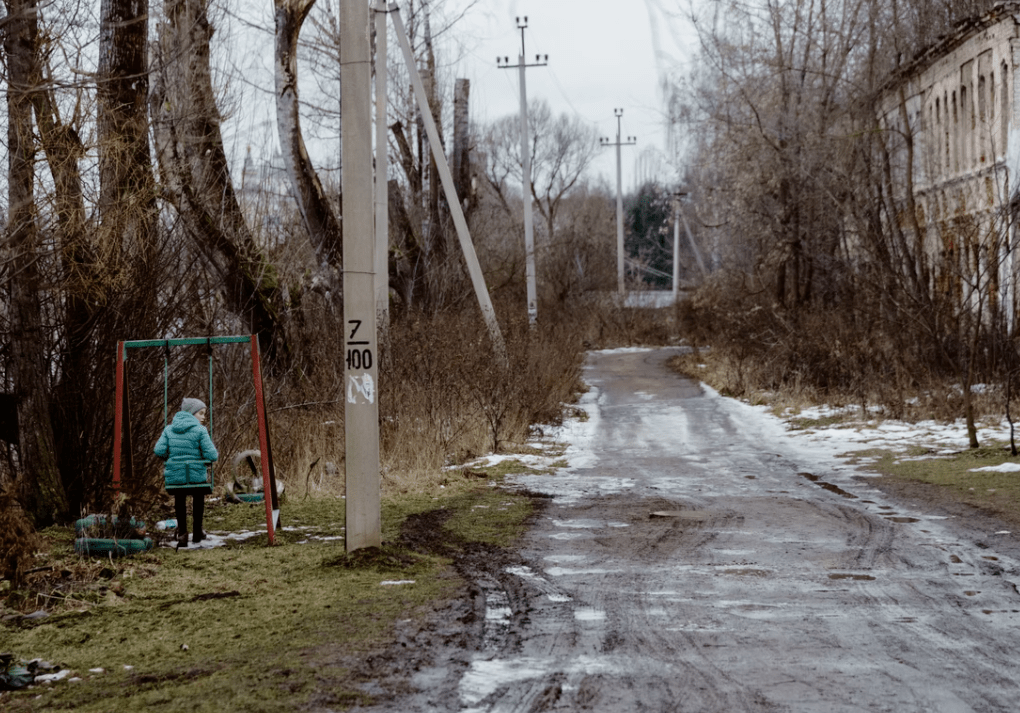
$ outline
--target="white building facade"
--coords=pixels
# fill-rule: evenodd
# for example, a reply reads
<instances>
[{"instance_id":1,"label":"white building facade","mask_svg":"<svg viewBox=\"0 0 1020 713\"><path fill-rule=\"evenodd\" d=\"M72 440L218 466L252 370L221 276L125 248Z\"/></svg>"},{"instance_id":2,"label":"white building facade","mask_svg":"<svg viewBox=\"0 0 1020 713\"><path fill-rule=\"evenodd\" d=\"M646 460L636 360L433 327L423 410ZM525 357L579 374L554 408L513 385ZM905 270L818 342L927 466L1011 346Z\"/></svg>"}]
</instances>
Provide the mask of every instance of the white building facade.
<instances>
[{"instance_id":1,"label":"white building facade","mask_svg":"<svg viewBox=\"0 0 1020 713\"><path fill-rule=\"evenodd\" d=\"M1004 2L985 15L960 24L957 30L901 68L885 87L880 106L881 127L888 132L894 183L904 196L912 186L914 217L906 210L896 217L904 233L917 237L918 229L927 261L939 289L952 292L974 306L1000 316L1012 330L1016 314L1017 235L1014 226L1020 194L1020 87L1016 85L1020 60L1020 2Z\"/></svg>"}]
</instances>

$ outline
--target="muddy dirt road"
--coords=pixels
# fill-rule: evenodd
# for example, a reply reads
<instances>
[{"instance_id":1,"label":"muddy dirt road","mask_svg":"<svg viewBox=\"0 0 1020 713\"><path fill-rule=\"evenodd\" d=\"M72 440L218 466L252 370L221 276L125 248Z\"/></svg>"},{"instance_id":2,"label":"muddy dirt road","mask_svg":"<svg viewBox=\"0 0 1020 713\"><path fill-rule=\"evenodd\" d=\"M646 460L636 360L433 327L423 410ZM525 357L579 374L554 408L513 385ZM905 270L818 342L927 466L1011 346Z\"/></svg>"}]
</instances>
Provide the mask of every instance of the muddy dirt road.
<instances>
[{"instance_id":1,"label":"muddy dirt road","mask_svg":"<svg viewBox=\"0 0 1020 713\"><path fill-rule=\"evenodd\" d=\"M994 533L977 543L973 525L942 515L902 509L842 463L809 457L781 432L757 432L739 417L742 405L707 393L665 368L669 350L593 353L585 377L593 389L585 398L590 416L574 467L556 475L519 478L519 485L554 496L525 539L520 560L480 580L486 603L484 638L431 693L424 671L414 682L419 691L409 709L488 711L716 711L904 712L1020 711L1020 562L997 548Z\"/></svg>"}]
</instances>

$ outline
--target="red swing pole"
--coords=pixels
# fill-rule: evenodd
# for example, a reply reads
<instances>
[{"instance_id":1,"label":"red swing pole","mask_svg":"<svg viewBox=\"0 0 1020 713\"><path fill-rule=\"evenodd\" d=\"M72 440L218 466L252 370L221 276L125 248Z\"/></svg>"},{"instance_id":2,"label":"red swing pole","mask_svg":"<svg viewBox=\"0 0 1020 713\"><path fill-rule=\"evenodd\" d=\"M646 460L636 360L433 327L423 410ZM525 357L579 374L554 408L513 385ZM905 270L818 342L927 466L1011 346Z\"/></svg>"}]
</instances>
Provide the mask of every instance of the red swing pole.
<instances>
[{"instance_id":1,"label":"red swing pole","mask_svg":"<svg viewBox=\"0 0 1020 713\"><path fill-rule=\"evenodd\" d=\"M124 341L118 341L117 346L115 377L115 405L113 451L113 489L115 498L119 494L121 482L122 433L123 423L124 368L125 348Z\"/></svg>"},{"instance_id":2,"label":"red swing pole","mask_svg":"<svg viewBox=\"0 0 1020 713\"><path fill-rule=\"evenodd\" d=\"M276 487L275 480L272 476L271 461L271 454L269 448L268 426L264 395L264 389L260 363L260 353L257 334L250 337L253 368L253 377L255 389L260 451L260 467L262 474L264 499L266 510L268 541L270 545L274 545L275 531L275 526L273 514L273 506L276 500Z\"/></svg>"}]
</instances>

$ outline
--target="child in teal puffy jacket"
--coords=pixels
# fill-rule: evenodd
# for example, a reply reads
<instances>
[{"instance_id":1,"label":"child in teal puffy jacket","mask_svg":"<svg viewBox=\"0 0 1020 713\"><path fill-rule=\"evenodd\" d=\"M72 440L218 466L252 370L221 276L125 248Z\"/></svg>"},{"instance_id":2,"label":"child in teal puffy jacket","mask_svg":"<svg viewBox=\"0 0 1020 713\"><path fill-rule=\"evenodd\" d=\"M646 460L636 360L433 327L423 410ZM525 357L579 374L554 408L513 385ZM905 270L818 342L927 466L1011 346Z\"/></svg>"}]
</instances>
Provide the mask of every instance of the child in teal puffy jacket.
<instances>
[{"instance_id":1,"label":"child in teal puffy jacket","mask_svg":"<svg viewBox=\"0 0 1020 713\"><path fill-rule=\"evenodd\" d=\"M184 398L180 410L162 433L154 448L155 455L165 461L164 477L166 486L188 486L174 488L178 547L188 547L187 508L187 496L191 494L193 501L193 542L197 544L206 537L202 527L204 508L204 495L211 493L211 486L207 484L206 464L218 460L218 453L205 426L206 406L200 399Z\"/></svg>"}]
</instances>

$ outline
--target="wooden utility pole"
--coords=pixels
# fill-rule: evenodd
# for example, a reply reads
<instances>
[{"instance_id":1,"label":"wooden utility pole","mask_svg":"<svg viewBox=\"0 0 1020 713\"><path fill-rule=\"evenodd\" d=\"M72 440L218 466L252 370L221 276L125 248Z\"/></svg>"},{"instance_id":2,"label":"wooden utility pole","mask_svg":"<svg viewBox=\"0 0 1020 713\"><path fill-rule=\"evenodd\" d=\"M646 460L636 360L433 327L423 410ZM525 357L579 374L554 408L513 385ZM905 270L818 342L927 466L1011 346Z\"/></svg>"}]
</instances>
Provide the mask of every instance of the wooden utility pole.
<instances>
[{"instance_id":1,"label":"wooden utility pole","mask_svg":"<svg viewBox=\"0 0 1020 713\"><path fill-rule=\"evenodd\" d=\"M521 51L516 65L509 65L509 57L497 58L497 66L504 69L515 68L519 70L520 104L520 135L522 162L522 173L526 261L527 302L528 308L529 324L533 326L537 323L537 287L532 206L530 141L527 114L526 67L547 66L548 55L541 56L536 54L534 64L526 64L525 56L524 31L527 27L528 17L516 17L517 28L521 31Z\"/></svg>"},{"instance_id":2,"label":"wooden utility pole","mask_svg":"<svg viewBox=\"0 0 1020 713\"><path fill-rule=\"evenodd\" d=\"M350 552L361 548L381 545L377 346L375 279L375 233L374 229L371 100L371 63L369 36L369 8L367 0L341 0L341 103L344 331L345 347L344 395L345 399L346 523L346 550Z\"/></svg>"},{"instance_id":3,"label":"wooden utility pole","mask_svg":"<svg viewBox=\"0 0 1020 713\"><path fill-rule=\"evenodd\" d=\"M621 135L621 118L623 114L623 108L615 108L614 113L617 119L618 128L615 142L611 142L606 136L599 140L602 147L616 146L617 209L616 213L617 223L617 257L618 293L622 296L625 290L624 271L624 263L625 259L624 246L623 219L622 188L621 153L621 147L636 144L636 137L630 136L623 142Z\"/></svg>"}]
</instances>

